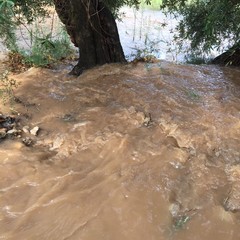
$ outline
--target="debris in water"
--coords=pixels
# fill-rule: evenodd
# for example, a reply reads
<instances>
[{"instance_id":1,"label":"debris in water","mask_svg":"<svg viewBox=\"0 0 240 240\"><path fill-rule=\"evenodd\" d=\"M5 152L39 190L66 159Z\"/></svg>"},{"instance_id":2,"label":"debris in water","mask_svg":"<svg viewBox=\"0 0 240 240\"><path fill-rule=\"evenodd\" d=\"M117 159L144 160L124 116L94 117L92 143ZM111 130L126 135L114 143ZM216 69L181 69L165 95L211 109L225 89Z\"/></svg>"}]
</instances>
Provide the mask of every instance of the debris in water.
<instances>
[{"instance_id":1,"label":"debris in water","mask_svg":"<svg viewBox=\"0 0 240 240\"><path fill-rule=\"evenodd\" d=\"M22 131L15 128L16 126L16 120L15 118L10 116L6 116L2 114L0 114L0 139L3 139L8 136L20 136Z\"/></svg>"},{"instance_id":2,"label":"debris in water","mask_svg":"<svg viewBox=\"0 0 240 240\"><path fill-rule=\"evenodd\" d=\"M73 115L71 114L65 114L62 118L63 121L68 122L76 120L75 119Z\"/></svg>"},{"instance_id":3,"label":"debris in water","mask_svg":"<svg viewBox=\"0 0 240 240\"><path fill-rule=\"evenodd\" d=\"M28 137L24 137L26 138L22 138L22 142L27 146L32 146L33 144L33 140L30 138Z\"/></svg>"},{"instance_id":4,"label":"debris in water","mask_svg":"<svg viewBox=\"0 0 240 240\"><path fill-rule=\"evenodd\" d=\"M184 227L186 224L190 219L190 217L186 215L182 215L184 216L179 216L175 219L174 220L174 229L178 230L184 228Z\"/></svg>"},{"instance_id":5,"label":"debris in water","mask_svg":"<svg viewBox=\"0 0 240 240\"><path fill-rule=\"evenodd\" d=\"M5 128L7 131L12 129L15 125L15 118L10 116L7 116L0 114L0 129L3 128Z\"/></svg>"},{"instance_id":6,"label":"debris in water","mask_svg":"<svg viewBox=\"0 0 240 240\"><path fill-rule=\"evenodd\" d=\"M146 127L150 127L153 123L152 118L150 113L146 114L145 115L145 119L144 117L143 125Z\"/></svg>"},{"instance_id":7,"label":"debris in water","mask_svg":"<svg viewBox=\"0 0 240 240\"><path fill-rule=\"evenodd\" d=\"M50 151L56 150L57 149L61 147L64 141L64 140L63 136L59 136L53 141L52 148L51 146Z\"/></svg>"}]
</instances>

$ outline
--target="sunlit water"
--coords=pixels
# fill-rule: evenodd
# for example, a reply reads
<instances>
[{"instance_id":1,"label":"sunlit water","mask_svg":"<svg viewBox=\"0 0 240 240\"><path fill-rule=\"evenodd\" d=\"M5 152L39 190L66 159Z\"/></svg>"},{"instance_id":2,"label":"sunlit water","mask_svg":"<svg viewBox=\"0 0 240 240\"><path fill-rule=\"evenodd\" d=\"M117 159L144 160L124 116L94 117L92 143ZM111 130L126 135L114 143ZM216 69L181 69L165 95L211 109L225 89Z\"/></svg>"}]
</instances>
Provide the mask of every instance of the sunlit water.
<instances>
[{"instance_id":1,"label":"sunlit water","mask_svg":"<svg viewBox=\"0 0 240 240\"><path fill-rule=\"evenodd\" d=\"M166 16L162 11L158 11L142 9L137 10L132 8L125 7L121 9L121 19L117 21L118 28L121 42L125 54L128 60L132 60L137 57L142 57L147 55L151 55L156 57L159 59L164 59L170 61L176 61L180 62L185 61L185 57L186 53L182 52L180 53L178 48L177 41L174 41L175 29L180 19L174 19L174 17L170 15Z\"/></svg>"},{"instance_id":2,"label":"sunlit water","mask_svg":"<svg viewBox=\"0 0 240 240\"><path fill-rule=\"evenodd\" d=\"M22 101L14 106L19 115L20 125L39 126L40 130L37 136L27 135L35 142L32 147L25 146L21 139L5 140L0 143L0 239L17 240L21 239L72 240L122 239L137 240L200 240L204 239L233 240L240 239L239 225L240 221L240 150L240 85L240 70L208 66L184 66L162 62L155 64L117 65L107 65L87 71L77 78L66 76L69 68L64 66L58 70L32 69L14 77L21 83L15 94ZM6 107L1 106L1 111L5 111Z\"/></svg>"},{"instance_id":3,"label":"sunlit water","mask_svg":"<svg viewBox=\"0 0 240 240\"><path fill-rule=\"evenodd\" d=\"M182 19L181 15L166 13L159 9L153 10L143 9L141 8L137 10L133 8L125 7L120 9L120 14L121 18L117 22L121 43L127 59L131 61L136 58L143 57L150 55L162 60L172 61L177 63L190 62L198 62L209 61L227 50L235 44L228 39L221 39L221 43L219 47L214 46L207 52L194 52L191 48L190 41L186 39L182 40L178 38L179 34L177 27Z\"/></svg>"}]
</instances>

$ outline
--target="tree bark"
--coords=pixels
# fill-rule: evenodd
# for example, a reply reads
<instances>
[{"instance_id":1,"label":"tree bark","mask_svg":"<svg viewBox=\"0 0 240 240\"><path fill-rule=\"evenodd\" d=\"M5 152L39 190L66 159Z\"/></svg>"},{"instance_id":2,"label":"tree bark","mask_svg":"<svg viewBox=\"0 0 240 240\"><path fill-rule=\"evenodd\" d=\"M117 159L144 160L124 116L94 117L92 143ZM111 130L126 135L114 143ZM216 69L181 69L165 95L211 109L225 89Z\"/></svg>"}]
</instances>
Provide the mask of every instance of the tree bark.
<instances>
[{"instance_id":1,"label":"tree bark","mask_svg":"<svg viewBox=\"0 0 240 240\"><path fill-rule=\"evenodd\" d=\"M212 61L213 64L216 64L228 66L240 66L240 42L236 44L231 48L227 51L218 56L214 59Z\"/></svg>"},{"instance_id":2,"label":"tree bark","mask_svg":"<svg viewBox=\"0 0 240 240\"><path fill-rule=\"evenodd\" d=\"M111 12L101 0L54 0L55 8L61 21L65 24L68 33L74 45L79 48L79 59L78 63L70 73L74 75L81 75L82 70L90 68L97 65L102 65L106 63L126 62L120 41L118 31L115 20Z\"/></svg>"}]
</instances>

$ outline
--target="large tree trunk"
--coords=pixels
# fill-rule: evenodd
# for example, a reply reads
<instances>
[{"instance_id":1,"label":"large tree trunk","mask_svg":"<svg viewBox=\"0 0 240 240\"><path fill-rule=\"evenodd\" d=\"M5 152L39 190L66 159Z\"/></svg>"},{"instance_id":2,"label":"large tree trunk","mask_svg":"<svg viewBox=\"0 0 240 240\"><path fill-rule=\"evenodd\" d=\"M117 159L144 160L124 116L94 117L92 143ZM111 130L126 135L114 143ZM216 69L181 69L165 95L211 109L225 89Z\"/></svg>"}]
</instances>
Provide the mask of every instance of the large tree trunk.
<instances>
[{"instance_id":1,"label":"large tree trunk","mask_svg":"<svg viewBox=\"0 0 240 240\"><path fill-rule=\"evenodd\" d=\"M240 66L240 42L236 44L227 51L218 56L214 59L212 61L213 64L218 64L228 66Z\"/></svg>"},{"instance_id":2,"label":"large tree trunk","mask_svg":"<svg viewBox=\"0 0 240 240\"><path fill-rule=\"evenodd\" d=\"M55 7L61 21L64 23L74 45L79 48L79 62L74 68L71 73L75 75L80 75L83 69L87 69L97 65L101 65L107 63L126 62L120 41L116 24L114 17L110 11L101 0L54 0Z\"/></svg>"}]
</instances>

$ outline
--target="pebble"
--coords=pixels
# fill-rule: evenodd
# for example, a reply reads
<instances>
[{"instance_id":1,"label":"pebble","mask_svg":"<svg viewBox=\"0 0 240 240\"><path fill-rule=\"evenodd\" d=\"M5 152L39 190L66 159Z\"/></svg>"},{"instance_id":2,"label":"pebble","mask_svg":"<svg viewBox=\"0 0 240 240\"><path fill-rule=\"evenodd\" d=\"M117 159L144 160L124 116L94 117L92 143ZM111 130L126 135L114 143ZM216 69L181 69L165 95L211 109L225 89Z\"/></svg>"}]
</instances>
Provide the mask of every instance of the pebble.
<instances>
[{"instance_id":1,"label":"pebble","mask_svg":"<svg viewBox=\"0 0 240 240\"><path fill-rule=\"evenodd\" d=\"M30 127L28 126L24 126L22 129L23 132L29 134L27 133L31 133L29 131Z\"/></svg>"},{"instance_id":2,"label":"pebble","mask_svg":"<svg viewBox=\"0 0 240 240\"><path fill-rule=\"evenodd\" d=\"M7 130L7 134L11 135L19 133L20 132L16 129L12 129L8 131Z\"/></svg>"},{"instance_id":3,"label":"pebble","mask_svg":"<svg viewBox=\"0 0 240 240\"><path fill-rule=\"evenodd\" d=\"M30 130L30 133L35 136L36 136L40 128L37 126L36 126Z\"/></svg>"},{"instance_id":4,"label":"pebble","mask_svg":"<svg viewBox=\"0 0 240 240\"><path fill-rule=\"evenodd\" d=\"M31 138L27 137L25 138L23 138L22 141L26 146L31 146L33 144L33 140Z\"/></svg>"},{"instance_id":5,"label":"pebble","mask_svg":"<svg viewBox=\"0 0 240 240\"><path fill-rule=\"evenodd\" d=\"M180 209L180 207L179 203L175 202L177 203L174 203L170 204L169 208L170 214L171 212L172 217L177 217L179 213Z\"/></svg>"}]
</instances>

